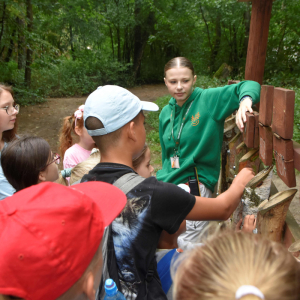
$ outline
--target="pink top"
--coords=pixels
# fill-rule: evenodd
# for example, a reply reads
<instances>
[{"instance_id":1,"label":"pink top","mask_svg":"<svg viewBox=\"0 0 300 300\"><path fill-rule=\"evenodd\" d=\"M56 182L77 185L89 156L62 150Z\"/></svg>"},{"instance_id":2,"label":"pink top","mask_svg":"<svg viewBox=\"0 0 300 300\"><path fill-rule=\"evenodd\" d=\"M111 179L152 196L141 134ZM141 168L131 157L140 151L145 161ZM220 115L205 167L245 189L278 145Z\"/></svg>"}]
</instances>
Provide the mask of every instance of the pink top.
<instances>
[{"instance_id":1,"label":"pink top","mask_svg":"<svg viewBox=\"0 0 300 300\"><path fill-rule=\"evenodd\" d=\"M90 156L91 152L90 150L87 150L83 148L77 144L74 144L74 145L67 149L64 156L63 165L64 169L68 168L72 168L76 166L79 163L85 160Z\"/></svg>"}]
</instances>

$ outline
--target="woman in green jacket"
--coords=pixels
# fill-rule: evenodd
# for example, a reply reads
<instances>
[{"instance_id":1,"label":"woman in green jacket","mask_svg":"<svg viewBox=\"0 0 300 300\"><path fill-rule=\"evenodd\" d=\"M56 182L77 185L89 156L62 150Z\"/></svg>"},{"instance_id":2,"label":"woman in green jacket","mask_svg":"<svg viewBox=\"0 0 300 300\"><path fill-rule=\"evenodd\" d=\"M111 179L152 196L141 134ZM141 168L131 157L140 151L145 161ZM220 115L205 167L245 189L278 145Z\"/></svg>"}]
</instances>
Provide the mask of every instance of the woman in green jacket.
<instances>
[{"instance_id":1,"label":"woman in green jacket","mask_svg":"<svg viewBox=\"0 0 300 300\"><path fill-rule=\"evenodd\" d=\"M165 83L172 97L168 105L163 108L159 118L159 133L162 152L162 169L157 172L157 179L162 181L176 184L187 183L190 178L195 178L195 167L197 171L200 185L201 196L210 197L218 180L220 169L220 153L222 145L225 119L237 109L236 120L238 128L243 131L247 111L252 112L252 104L259 102L260 86L256 81L246 81L222 87L206 89L194 88L196 77L192 63L184 57L176 57L168 62L165 66ZM187 232L190 224L197 232L197 228L201 231L205 223L193 222L187 225ZM193 236L189 235L188 240L193 241L199 233L194 231Z\"/></svg>"}]
</instances>

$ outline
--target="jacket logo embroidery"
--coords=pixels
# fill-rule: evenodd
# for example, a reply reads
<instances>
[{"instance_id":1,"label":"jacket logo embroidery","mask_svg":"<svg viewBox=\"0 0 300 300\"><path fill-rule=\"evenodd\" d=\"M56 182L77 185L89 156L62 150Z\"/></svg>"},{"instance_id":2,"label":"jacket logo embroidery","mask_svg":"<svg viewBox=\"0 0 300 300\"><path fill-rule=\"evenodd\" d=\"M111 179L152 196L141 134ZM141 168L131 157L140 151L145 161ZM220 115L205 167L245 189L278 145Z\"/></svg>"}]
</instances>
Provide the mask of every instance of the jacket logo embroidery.
<instances>
[{"instance_id":1,"label":"jacket logo embroidery","mask_svg":"<svg viewBox=\"0 0 300 300\"><path fill-rule=\"evenodd\" d=\"M199 123L200 113L199 112L194 116L196 117L192 116L191 119L192 126L197 126Z\"/></svg>"}]
</instances>

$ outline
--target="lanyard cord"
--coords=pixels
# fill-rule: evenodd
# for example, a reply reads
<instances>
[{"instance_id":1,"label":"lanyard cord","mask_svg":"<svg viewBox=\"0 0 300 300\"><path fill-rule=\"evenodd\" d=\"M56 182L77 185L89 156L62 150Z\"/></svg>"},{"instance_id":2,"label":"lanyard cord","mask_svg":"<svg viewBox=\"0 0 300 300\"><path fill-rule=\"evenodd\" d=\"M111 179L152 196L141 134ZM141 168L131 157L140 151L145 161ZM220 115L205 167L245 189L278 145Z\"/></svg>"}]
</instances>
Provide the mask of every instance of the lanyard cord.
<instances>
[{"instance_id":1,"label":"lanyard cord","mask_svg":"<svg viewBox=\"0 0 300 300\"><path fill-rule=\"evenodd\" d=\"M179 155L180 153L179 147L180 145L180 139L183 127L184 126L187 115L194 101L192 101L189 106L186 112L183 117L183 111L182 109L180 121L179 123L181 123L177 136L176 140L175 141L174 134L174 129L175 111L175 104L171 113L170 120L171 131L170 134L169 139L172 137L175 143L175 147L174 149L175 155Z\"/></svg>"}]
</instances>

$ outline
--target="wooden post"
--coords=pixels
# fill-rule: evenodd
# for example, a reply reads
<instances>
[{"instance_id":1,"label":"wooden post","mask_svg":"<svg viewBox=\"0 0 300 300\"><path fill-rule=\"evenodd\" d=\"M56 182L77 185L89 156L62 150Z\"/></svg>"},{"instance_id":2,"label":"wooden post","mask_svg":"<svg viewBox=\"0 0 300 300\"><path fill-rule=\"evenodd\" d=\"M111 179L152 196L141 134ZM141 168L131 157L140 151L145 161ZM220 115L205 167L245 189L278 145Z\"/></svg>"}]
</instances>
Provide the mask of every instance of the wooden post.
<instances>
[{"instance_id":1,"label":"wooden post","mask_svg":"<svg viewBox=\"0 0 300 300\"><path fill-rule=\"evenodd\" d=\"M258 233L262 234L271 240L282 243L282 236L285 220L289 205L297 191L297 189L291 189L281 192L280 192L270 198L269 201L265 200L265 201L261 203L258 209L258 218L257 223Z\"/></svg>"},{"instance_id":2,"label":"wooden post","mask_svg":"<svg viewBox=\"0 0 300 300\"><path fill-rule=\"evenodd\" d=\"M274 0L252 0L252 8L249 38L246 63L245 78L247 80L252 80L256 81L262 85L263 80L264 70L266 55L268 38L270 18L271 18L272 2Z\"/></svg>"},{"instance_id":3,"label":"wooden post","mask_svg":"<svg viewBox=\"0 0 300 300\"><path fill-rule=\"evenodd\" d=\"M259 149L252 149L244 155L239 161L239 173L243 168L248 167L253 168L254 173L257 174L259 171L260 162L259 155Z\"/></svg>"}]
</instances>

